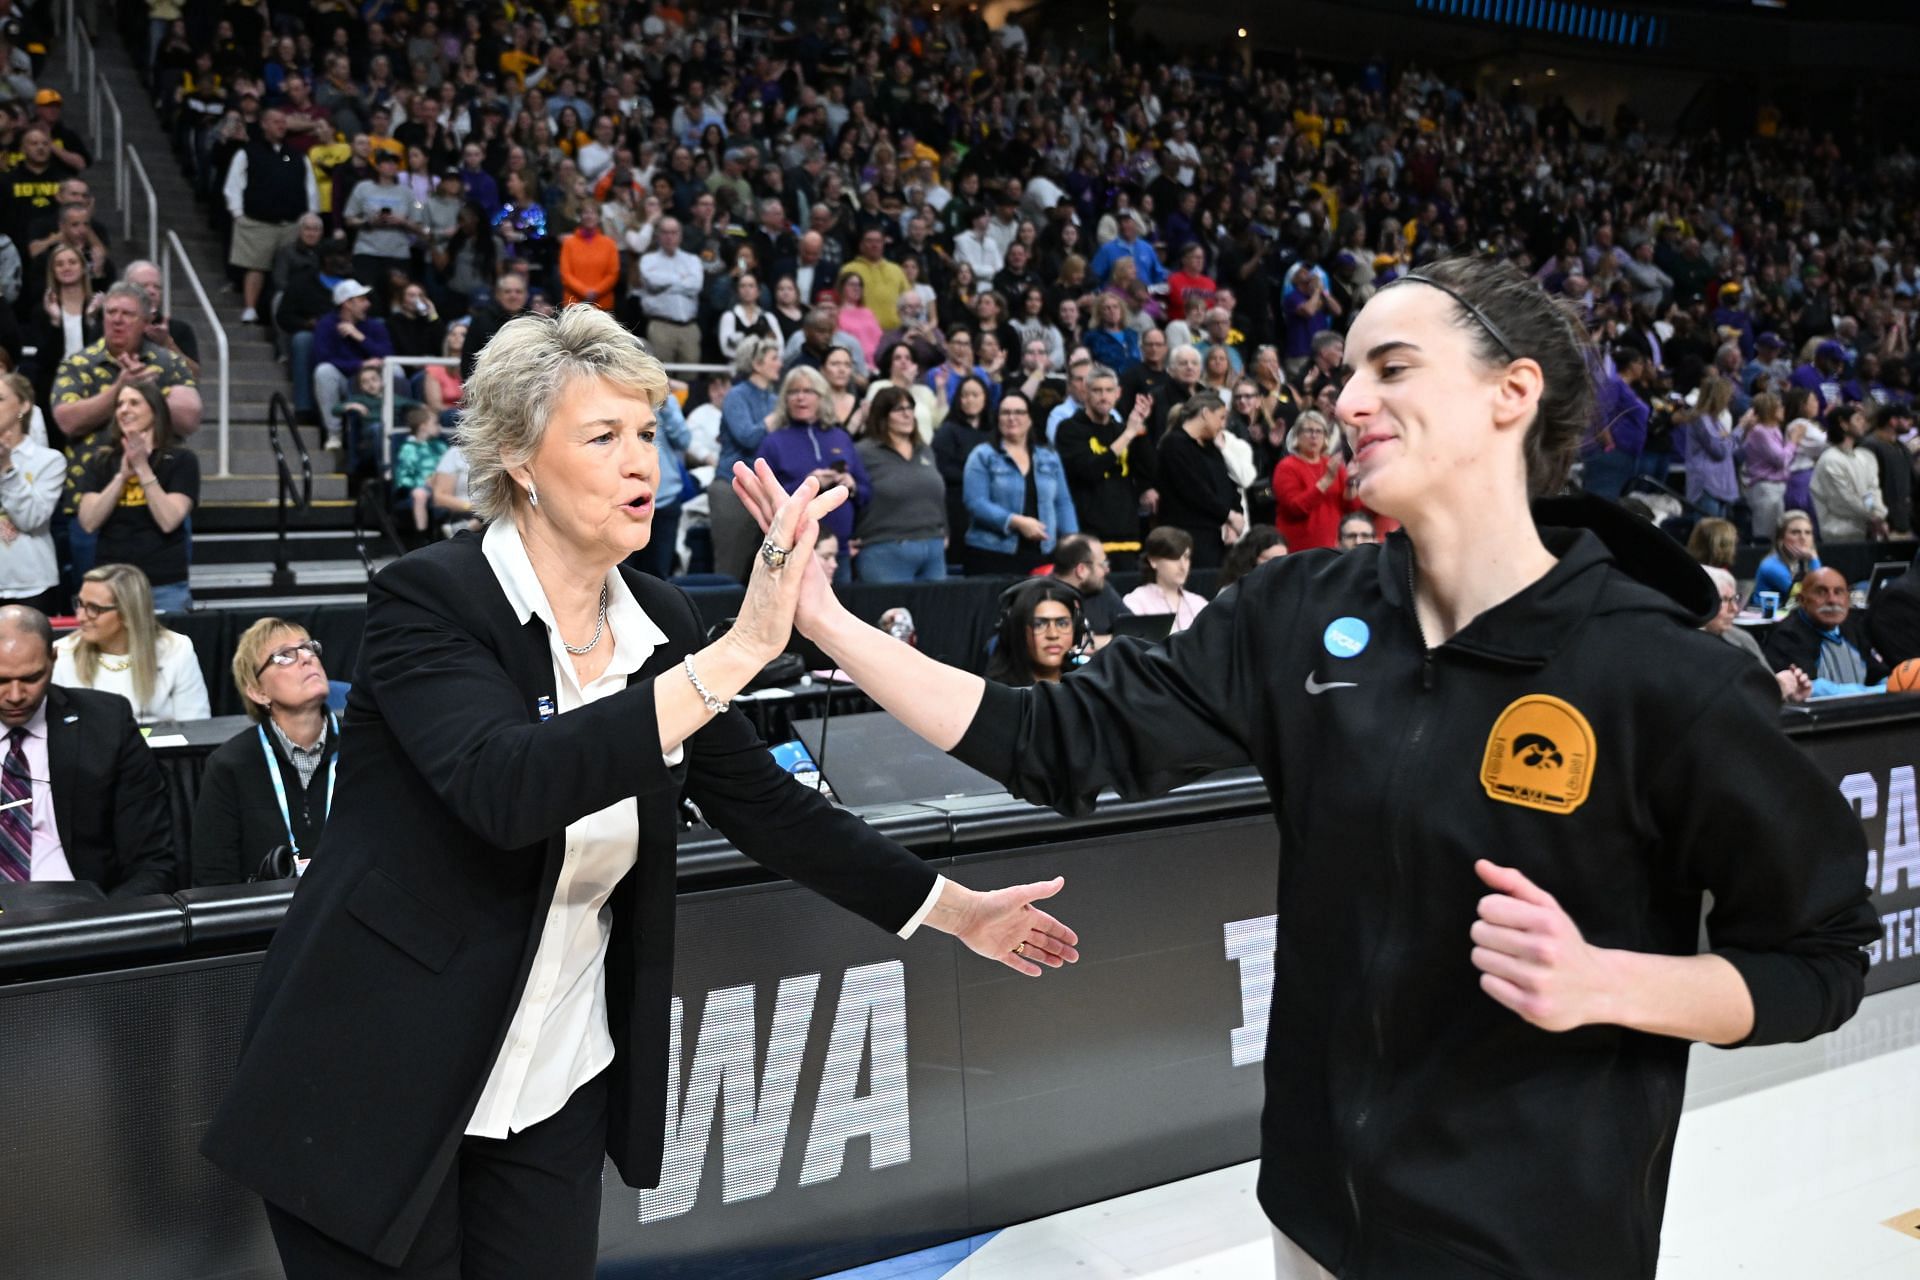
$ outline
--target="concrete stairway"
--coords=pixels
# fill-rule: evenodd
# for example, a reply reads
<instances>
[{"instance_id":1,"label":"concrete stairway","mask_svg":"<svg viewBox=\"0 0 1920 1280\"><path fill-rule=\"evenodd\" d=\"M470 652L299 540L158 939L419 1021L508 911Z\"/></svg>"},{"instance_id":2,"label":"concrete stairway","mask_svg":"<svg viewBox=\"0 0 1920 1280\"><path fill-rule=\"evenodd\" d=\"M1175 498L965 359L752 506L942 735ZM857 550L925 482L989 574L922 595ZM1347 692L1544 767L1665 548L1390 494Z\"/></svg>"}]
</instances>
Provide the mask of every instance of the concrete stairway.
<instances>
[{"instance_id":1,"label":"concrete stairway","mask_svg":"<svg viewBox=\"0 0 1920 1280\"><path fill-rule=\"evenodd\" d=\"M287 368L276 359L264 327L240 323L241 294L229 281L226 245L213 227L207 207L198 201L117 32L108 23L95 32L97 63L122 102L126 143L138 152L158 198L162 241L169 230L176 233L228 336L231 364L230 401L231 445L228 476L218 476L217 388L219 369L216 342L207 319L177 262L174 266L171 301L173 314L192 323L200 337L201 387L207 408L202 428L192 442L204 469L202 506L260 506L271 512L278 478L267 436L267 407L274 392L290 392ZM331 455L319 452L311 430L302 433L315 457L314 497L316 505L347 502L346 486ZM118 246L115 257L123 262L145 252L146 219L143 196L130 170L128 195L134 206L134 242ZM103 204L111 197L111 182L100 181L94 187ZM344 525L347 507L338 507Z\"/></svg>"},{"instance_id":2,"label":"concrete stairway","mask_svg":"<svg viewBox=\"0 0 1920 1280\"><path fill-rule=\"evenodd\" d=\"M124 142L138 155L156 193L161 238L176 233L230 343L230 474L219 475L218 348L212 327L177 258L172 265L172 312L193 325L199 338L205 417L192 443L203 469L202 500L194 515L194 561L191 580L197 607L271 607L294 596L309 604L363 600L368 570L387 564L393 549L373 534L362 549L351 533L353 506L333 455L321 451L315 431L301 429L313 462L313 501L309 510L288 512L287 578L275 574L278 477L267 429L269 403L276 393L291 393L287 367L276 358L265 327L240 322L241 296L226 267L227 245L214 228L209 207L196 196L130 57L110 21L93 29L95 58L123 111ZM115 242L115 259L123 264L148 253L145 194L129 166L126 197L133 207L133 237ZM91 178L103 221L118 232L122 211L111 206L110 137ZM82 86L64 84L65 58L55 57L45 67L45 77L66 93L73 124L81 127L86 97ZM290 442L284 444L297 477L299 462Z\"/></svg>"}]
</instances>

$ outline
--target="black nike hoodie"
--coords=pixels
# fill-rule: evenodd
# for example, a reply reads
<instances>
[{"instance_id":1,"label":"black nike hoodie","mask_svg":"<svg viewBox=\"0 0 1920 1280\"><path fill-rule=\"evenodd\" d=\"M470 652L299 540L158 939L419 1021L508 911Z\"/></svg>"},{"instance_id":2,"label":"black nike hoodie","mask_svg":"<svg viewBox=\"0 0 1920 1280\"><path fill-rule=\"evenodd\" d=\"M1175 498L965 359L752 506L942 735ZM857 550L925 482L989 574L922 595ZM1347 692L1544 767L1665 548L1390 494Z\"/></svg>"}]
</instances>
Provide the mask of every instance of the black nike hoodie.
<instances>
[{"instance_id":1,"label":"black nike hoodie","mask_svg":"<svg viewBox=\"0 0 1920 1280\"><path fill-rule=\"evenodd\" d=\"M1192 627L1156 649L1118 642L1062 683L1018 690L992 685L955 755L1037 804L1084 814L1104 786L1130 798L1154 795L1219 768L1253 762L1269 787L1282 840L1259 1196L1273 1223L1344 1279L1651 1280L1689 1049L1687 1042L1606 1025L1549 1034L1482 993L1468 935L1485 887L1471 868L1480 856L1517 868L1558 899L1591 944L1650 953L1695 954L1705 892L1710 946L1745 977L1756 1013L1748 1044L1803 1040L1838 1026L1857 1009L1877 923L1867 899L1864 834L1847 806L1780 730L1776 686L1752 659L1696 629L1718 603L1709 581L1671 540L1610 504L1574 499L1535 508L1555 569L1430 650L1412 608L1416 557L1403 534L1347 553L1300 553L1265 565L1209 604Z\"/></svg>"}]
</instances>

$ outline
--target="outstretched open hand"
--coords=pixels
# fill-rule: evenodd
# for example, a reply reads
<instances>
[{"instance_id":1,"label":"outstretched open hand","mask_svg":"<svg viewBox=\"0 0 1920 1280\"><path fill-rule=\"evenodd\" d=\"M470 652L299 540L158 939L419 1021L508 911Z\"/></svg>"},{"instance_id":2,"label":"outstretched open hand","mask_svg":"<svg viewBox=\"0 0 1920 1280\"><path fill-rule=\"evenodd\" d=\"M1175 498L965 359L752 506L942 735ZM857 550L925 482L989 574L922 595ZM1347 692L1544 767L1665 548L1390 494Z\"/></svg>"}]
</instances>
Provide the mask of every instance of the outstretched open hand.
<instances>
[{"instance_id":1,"label":"outstretched open hand","mask_svg":"<svg viewBox=\"0 0 1920 1280\"><path fill-rule=\"evenodd\" d=\"M948 931L979 955L997 961L1027 976L1040 976L1043 966L1054 968L1079 961L1076 932L1033 903L1055 895L1064 887L1064 877L1049 880L969 895L965 916Z\"/></svg>"},{"instance_id":2,"label":"outstretched open hand","mask_svg":"<svg viewBox=\"0 0 1920 1280\"><path fill-rule=\"evenodd\" d=\"M757 460L751 470L743 463L736 463L732 479L734 490L764 532L769 529L789 496L765 460ZM819 561L809 554L802 566L793 624L810 639L818 639L820 625L841 607L831 588L831 584ZM827 495L849 496L849 491L842 486L825 490ZM817 519L809 535L817 534Z\"/></svg>"}]
</instances>

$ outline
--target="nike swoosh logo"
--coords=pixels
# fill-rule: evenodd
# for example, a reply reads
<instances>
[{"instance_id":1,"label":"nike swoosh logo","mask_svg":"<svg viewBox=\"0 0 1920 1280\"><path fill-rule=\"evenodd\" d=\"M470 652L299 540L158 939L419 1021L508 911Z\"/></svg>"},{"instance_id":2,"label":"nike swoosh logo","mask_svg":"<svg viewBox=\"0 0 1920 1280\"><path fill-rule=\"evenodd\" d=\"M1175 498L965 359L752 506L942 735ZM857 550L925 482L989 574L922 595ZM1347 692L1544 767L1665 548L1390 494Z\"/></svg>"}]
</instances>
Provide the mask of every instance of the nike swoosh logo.
<instances>
[{"instance_id":1,"label":"nike swoosh logo","mask_svg":"<svg viewBox=\"0 0 1920 1280\"><path fill-rule=\"evenodd\" d=\"M1330 690L1357 687L1356 682L1318 682L1313 673L1309 672L1306 678L1305 685L1306 692L1310 695L1318 695Z\"/></svg>"}]
</instances>

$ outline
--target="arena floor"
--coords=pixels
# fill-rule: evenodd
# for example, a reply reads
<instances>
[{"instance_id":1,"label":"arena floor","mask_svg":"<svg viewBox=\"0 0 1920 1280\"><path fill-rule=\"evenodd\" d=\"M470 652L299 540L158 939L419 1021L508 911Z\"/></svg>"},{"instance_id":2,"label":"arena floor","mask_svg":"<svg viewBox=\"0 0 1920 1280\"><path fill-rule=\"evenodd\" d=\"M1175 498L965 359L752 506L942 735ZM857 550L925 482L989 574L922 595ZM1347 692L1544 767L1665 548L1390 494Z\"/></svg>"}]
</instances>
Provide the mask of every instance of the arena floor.
<instances>
[{"instance_id":1,"label":"arena floor","mask_svg":"<svg viewBox=\"0 0 1920 1280\"><path fill-rule=\"evenodd\" d=\"M1658 1280L1920 1280L1920 1235L1903 1233L1889 1222L1920 1220L1920 984L1870 998L1846 1028L1807 1044L1726 1052L1694 1049L1685 1114L1677 1143ZM1255 1164L1248 1163L842 1274L834 1280L1031 1280L1035 1277L1072 1277L1077 1280L1258 1280L1273 1273L1268 1227L1254 1199Z\"/></svg>"}]
</instances>

